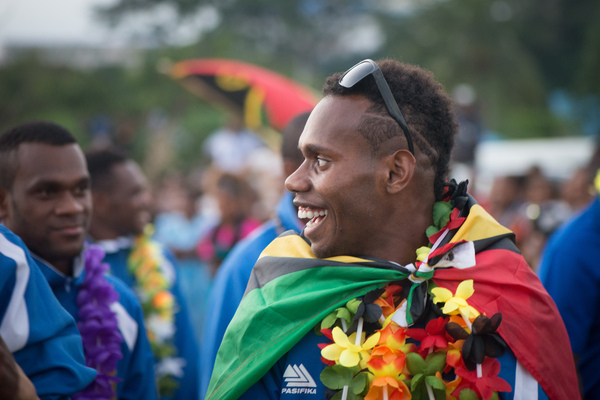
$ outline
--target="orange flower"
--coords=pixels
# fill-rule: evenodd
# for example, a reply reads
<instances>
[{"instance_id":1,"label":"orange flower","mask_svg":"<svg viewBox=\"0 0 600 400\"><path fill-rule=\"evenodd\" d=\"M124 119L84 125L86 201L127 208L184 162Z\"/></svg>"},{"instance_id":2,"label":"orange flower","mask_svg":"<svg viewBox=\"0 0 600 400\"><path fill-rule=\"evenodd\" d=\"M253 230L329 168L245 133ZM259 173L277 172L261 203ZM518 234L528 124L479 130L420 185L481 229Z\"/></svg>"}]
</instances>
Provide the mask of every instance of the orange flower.
<instances>
[{"instance_id":1,"label":"orange flower","mask_svg":"<svg viewBox=\"0 0 600 400\"><path fill-rule=\"evenodd\" d=\"M160 310L164 310L172 308L174 304L174 299L173 295L169 291L163 290L155 295L152 300L153 306Z\"/></svg>"},{"instance_id":2,"label":"orange flower","mask_svg":"<svg viewBox=\"0 0 600 400\"><path fill-rule=\"evenodd\" d=\"M401 349L405 345L406 341L406 329L399 326L393 322L389 322L384 328L379 331L381 334L378 345L382 345L384 344L395 349Z\"/></svg>"},{"instance_id":3,"label":"orange flower","mask_svg":"<svg viewBox=\"0 0 600 400\"><path fill-rule=\"evenodd\" d=\"M367 367L374 377L369 391L364 400L377 400L383 398L383 392L386 391L392 395L388 398L407 400L412 398L411 394L409 389L402 380L403 376L402 374L405 364L405 357L403 353L401 356L396 356L391 359L389 357L390 353L387 353L389 362L380 357L372 357L367 363Z\"/></svg>"}]
</instances>

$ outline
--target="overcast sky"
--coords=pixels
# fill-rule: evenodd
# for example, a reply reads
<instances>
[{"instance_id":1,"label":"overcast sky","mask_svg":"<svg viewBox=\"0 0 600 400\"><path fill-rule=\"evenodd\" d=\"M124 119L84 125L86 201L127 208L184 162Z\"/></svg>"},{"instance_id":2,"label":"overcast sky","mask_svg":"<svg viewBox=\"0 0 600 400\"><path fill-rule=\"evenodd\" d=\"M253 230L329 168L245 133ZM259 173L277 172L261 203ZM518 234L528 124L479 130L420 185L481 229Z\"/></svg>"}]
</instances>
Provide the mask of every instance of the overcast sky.
<instances>
[{"instance_id":1,"label":"overcast sky","mask_svg":"<svg viewBox=\"0 0 600 400\"><path fill-rule=\"evenodd\" d=\"M30 43L51 43L55 42L68 43L102 43L109 36L107 30L92 20L92 6L110 3L114 0L0 0L0 44L8 42Z\"/></svg>"}]
</instances>

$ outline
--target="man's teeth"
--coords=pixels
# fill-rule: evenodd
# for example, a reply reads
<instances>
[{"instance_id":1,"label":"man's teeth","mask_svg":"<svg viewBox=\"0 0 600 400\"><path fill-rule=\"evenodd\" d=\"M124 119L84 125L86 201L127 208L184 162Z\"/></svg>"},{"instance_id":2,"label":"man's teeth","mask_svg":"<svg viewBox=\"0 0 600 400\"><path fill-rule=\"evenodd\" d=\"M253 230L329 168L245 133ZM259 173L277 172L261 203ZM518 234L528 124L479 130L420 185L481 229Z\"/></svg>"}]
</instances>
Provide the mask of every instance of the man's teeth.
<instances>
[{"instance_id":1,"label":"man's teeth","mask_svg":"<svg viewBox=\"0 0 600 400\"><path fill-rule=\"evenodd\" d=\"M322 216L326 216L327 214L327 210L320 210L316 211L299 209L298 212L298 218L301 219L311 219L315 217Z\"/></svg>"}]
</instances>

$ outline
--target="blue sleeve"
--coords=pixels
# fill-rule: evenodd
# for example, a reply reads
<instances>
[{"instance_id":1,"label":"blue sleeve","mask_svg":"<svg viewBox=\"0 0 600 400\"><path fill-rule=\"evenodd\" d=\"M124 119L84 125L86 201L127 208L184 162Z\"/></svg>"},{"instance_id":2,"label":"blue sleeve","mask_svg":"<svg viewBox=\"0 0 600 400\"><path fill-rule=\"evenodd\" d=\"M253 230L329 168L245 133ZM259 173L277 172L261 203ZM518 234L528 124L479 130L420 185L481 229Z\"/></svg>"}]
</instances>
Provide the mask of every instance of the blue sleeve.
<instances>
[{"instance_id":1,"label":"blue sleeve","mask_svg":"<svg viewBox=\"0 0 600 400\"><path fill-rule=\"evenodd\" d=\"M565 324L571 343L573 353L580 356L586 349L590 342L589 337L590 333L594 331L593 326L597 321L593 317L595 308L600 300L598 286L599 280L593 270L597 269L596 258L597 251L582 240L577 244L571 240L576 237L568 231L558 231L550 240L545 250L539 272L540 280L554 301ZM578 245L587 250L580 251L576 250Z\"/></svg>"},{"instance_id":2,"label":"blue sleeve","mask_svg":"<svg viewBox=\"0 0 600 400\"><path fill-rule=\"evenodd\" d=\"M198 368L199 356L198 344L197 344L194 331L190 321L186 303L182 295L179 285L177 273L177 262L172 253L165 248L165 255L172 264L174 268L176 276L171 290L177 302L179 309L175 316L175 346L178 352L177 357L181 357L185 360L184 373L183 377L178 379L179 386L172 399L189 400L197 399L199 394L199 372Z\"/></svg>"},{"instance_id":3,"label":"blue sleeve","mask_svg":"<svg viewBox=\"0 0 600 400\"><path fill-rule=\"evenodd\" d=\"M137 299L131 290L117 278L112 276L107 276L107 278L119 294L119 302L127 312L127 316L122 317L126 321L119 321L120 330L125 340L121 345L123 357L118 364L118 374L123 380L117 387L118 398L125 400L153 400L157 398L154 368L154 357L146 333L143 311Z\"/></svg>"},{"instance_id":4,"label":"blue sleeve","mask_svg":"<svg viewBox=\"0 0 600 400\"><path fill-rule=\"evenodd\" d=\"M219 348L228 325L235 313L244 294L253 267L261 252L277 236L273 224L267 223L252 235L238 243L220 266L214 279L208 299L202 338L201 350L202 354L200 369L201 398L205 397L209 384L217 352Z\"/></svg>"},{"instance_id":5,"label":"blue sleeve","mask_svg":"<svg viewBox=\"0 0 600 400\"><path fill-rule=\"evenodd\" d=\"M96 371L85 366L81 337L73 319L61 306L21 240L0 225L0 288L1 320L0 333L20 366L33 383L40 399L62 399L85 388L96 377Z\"/></svg>"}]
</instances>

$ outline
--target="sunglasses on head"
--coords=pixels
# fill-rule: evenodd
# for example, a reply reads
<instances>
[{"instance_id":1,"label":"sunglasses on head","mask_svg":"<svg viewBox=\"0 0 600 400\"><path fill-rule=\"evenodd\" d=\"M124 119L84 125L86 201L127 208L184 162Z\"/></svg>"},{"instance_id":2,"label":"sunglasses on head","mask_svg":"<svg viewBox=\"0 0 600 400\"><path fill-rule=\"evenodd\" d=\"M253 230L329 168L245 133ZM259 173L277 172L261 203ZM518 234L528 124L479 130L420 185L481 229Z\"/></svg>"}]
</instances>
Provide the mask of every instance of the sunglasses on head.
<instances>
[{"instance_id":1,"label":"sunglasses on head","mask_svg":"<svg viewBox=\"0 0 600 400\"><path fill-rule=\"evenodd\" d=\"M402 114L380 69L376 63L370 59L365 59L347 70L341 77L338 83L345 88L350 88L368 76L372 74L385 103L387 109L389 113L399 125L404 133L408 144L409 151L414 155L414 148L409 129Z\"/></svg>"}]
</instances>

